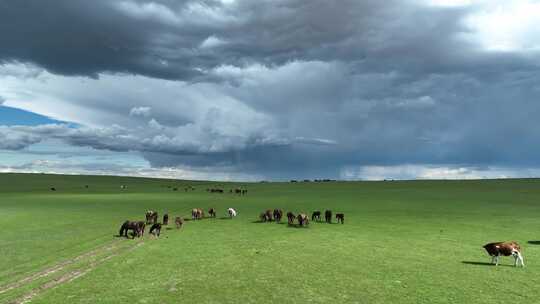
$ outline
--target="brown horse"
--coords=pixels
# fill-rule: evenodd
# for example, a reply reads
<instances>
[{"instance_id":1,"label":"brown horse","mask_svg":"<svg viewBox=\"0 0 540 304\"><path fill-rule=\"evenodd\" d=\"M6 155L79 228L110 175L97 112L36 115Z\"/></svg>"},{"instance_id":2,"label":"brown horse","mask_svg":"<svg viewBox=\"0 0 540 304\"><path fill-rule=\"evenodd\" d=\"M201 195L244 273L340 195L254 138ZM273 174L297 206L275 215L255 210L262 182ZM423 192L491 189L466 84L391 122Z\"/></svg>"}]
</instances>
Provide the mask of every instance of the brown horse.
<instances>
[{"instance_id":1,"label":"brown horse","mask_svg":"<svg viewBox=\"0 0 540 304\"><path fill-rule=\"evenodd\" d=\"M292 212L287 212L288 224L288 225L292 225L294 224L295 216Z\"/></svg>"},{"instance_id":2,"label":"brown horse","mask_svg":"<svg viewBox=\"0 0 540 304\"><path fill-rule=\"evenodd\" d=\"M158 213L154 211L150 210L149 210L145 213L146 223L147 224L153 224L158 222Z\"/></svg>"},{"instance_id":3,"label":"brown horse","mask_svg":"<svg viewBox=\"0 0 540 304\"><path fill-rule=\"evenodd\" d=\"M182 228L182 226L184 222L183 218L181 217L177 217L175 218L175 222L177 229L178 229Z\"/></svg>"},{"instance_id":4,"label":"brown horse","mask_svg":"<svg viewBox=\"0 0 540 304\"><path fill-rule=\"evenodd\" d=\"M120 230L119 231L119 236L123 236L128 237L128 230L132 230L132 238L135 238L135 236L140 237L144 235L145 223L142 221L132 221L126 220L121 226Z\"/></svg>"}]
</instances>

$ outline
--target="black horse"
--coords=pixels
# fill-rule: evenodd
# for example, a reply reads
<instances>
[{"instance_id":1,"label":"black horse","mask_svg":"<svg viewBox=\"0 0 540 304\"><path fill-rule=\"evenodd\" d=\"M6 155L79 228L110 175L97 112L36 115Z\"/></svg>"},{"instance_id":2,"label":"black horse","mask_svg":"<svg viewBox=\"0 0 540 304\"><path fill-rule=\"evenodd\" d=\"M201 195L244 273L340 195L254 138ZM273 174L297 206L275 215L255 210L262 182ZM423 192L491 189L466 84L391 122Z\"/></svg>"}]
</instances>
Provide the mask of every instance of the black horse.
<instances>
[{"instance_id":1,"label":"black horse","mask_svg":"<svg viewBox=\"0 0 540 304\"><path fill-rule=\"evenodd\" d=\"M162 227L162 224L160 223L154 223L151 227L149 233L159 237L160 236L160 232Z\"/></svg>"},{"instance_id":2,"label":"black horse","mask_svg":"<svg viewBox=\"0 0 540 304\"><path fill-rule=\"evenodd\" d=\"M331 223L332 221L332 211L330 210L326 210L325 213L325 220L327 223Z\"/></svg>"},{"instance_id":3,"label":"black horse","mask_svg":"<svg viewBox=\"0 0 540 304\"><path fill-rule=\"evenodd\" d=\"M314 220L320 221L321 219L321 212L319 211L314 211L312 214L312 221L316 221Z\"/></svg>"},{"instance_id":4,"label":"black horse","mask_svg":"<svg viewBox=\"0 0 540 304\"><path fill-rule=\"evenodd\" d=\"M277 223L281 222L282 217L283 215L283 211L280 209L274 209L273 212L274 219L276 222Z\"/></svg>"},{"instance_id":5,"label":"black horse","mask_svg":"<svg viewBox=\"0 0 540 304\"><path fill-rule=\"evenodd\" d=\"M168 222L169 218L168 214L164 214L163 219L163 225L168 225Z\"/></svg>"}]
</instances>

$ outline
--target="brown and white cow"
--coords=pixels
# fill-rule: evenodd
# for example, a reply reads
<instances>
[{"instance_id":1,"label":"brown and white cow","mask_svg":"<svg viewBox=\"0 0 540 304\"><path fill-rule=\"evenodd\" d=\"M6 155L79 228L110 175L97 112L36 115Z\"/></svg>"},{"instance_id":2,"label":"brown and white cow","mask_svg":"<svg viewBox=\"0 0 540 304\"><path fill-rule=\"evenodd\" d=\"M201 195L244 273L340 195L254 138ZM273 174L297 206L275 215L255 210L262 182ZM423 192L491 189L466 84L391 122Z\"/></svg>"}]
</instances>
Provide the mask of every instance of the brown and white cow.
<instances>
[{"instance_id":1,"label":"brown and white cow","mask_svg":"<svg viewBox=\"0 0 540 304\"><path fill-rule=\"evenodd\" d=\"M524 263L523 258L521 254L521 247L517 242L513 241L507 242L497 242L489 243L483 246L483 247L488 253L492 258L492 262L497 266L499 262L499 256L513 256L515 261L514 262L514 266L518 266L519 264L524 268Z\"/></svg>"}]
</instances>

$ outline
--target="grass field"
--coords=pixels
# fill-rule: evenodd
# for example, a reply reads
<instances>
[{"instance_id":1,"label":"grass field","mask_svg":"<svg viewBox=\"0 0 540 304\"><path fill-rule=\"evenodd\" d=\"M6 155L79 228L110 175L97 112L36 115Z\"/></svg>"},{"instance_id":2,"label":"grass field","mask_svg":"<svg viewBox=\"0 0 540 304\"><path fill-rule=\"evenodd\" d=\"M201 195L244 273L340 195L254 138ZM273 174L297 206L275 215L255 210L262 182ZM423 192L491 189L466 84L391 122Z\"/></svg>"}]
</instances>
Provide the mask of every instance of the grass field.
<instances>
[{"instance_id":1,"label":"grass field","mask_svg":"<svg viewBox=\"0 0 540 304\"><path fill-rule=\"evenodd\" d=\"M181 303L317 303L330 302L353 303L536 303L540 301L540 180L438 181L294 183L265 183L243 184L249 191L247 196L207 193L204 189L218 184L229 190L237 184L111 177L11 174L0 174L0 303ZM143 219L146 209L187 217L193 207L218 209L218 218L187 222L182 230L163 230L161 238L123 239L114 236L124 219ZM346 224L310 223L309 228L295 228L282 224L256 222L259 212L277 207L296 212L330 209L346 213ZM503 258L499 268L485 264L491 260L481 247L486 242L515 239L522 245L526 268L512 268L513 258ZM224 219L226 207L235 207L239 214L234 220ZM193 185L197 191L187 193L182 190L185 185ZM166 186L179 186L181 191L175 192ZM122 184L129 186L126 190L119 190ZM49 191L53 185L58 191Z\"/></svg>"}]
</instances>

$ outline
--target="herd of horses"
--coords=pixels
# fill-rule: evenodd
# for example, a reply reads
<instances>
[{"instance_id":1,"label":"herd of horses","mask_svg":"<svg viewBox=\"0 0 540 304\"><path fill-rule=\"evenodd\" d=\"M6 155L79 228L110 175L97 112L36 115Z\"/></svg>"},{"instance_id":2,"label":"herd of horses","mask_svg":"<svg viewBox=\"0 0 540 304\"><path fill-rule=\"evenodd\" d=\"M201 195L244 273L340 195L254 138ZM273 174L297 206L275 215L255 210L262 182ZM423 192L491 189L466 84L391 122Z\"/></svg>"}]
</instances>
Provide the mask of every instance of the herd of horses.
<instances>
[{"instance_id":1,"label":"herd of horses","mask_svg":"<svg viewBox=\"0 0 540 304\"><path fill-rule=\"evenodd\" d=\"M119 232L119 236L123 236L127 238L130 230L132 238L144 236L145 229L147 225L151 225L150 228L149 233L157 237L159 237L163 226L167 226L169 222L169 215L165 212L161 224L159 221L158 212L149 209L145 214L146 221L135 221L127 220L122 223ZM192 211L192 220L199 220L204 218L204 211L199 208L194 208ZM178 216L175 219L175 224L177 229L181 229L185 221L184 217ZM228 207L227 212L230 218L236 217L237 213L235 209ZM216 209L211 207L208 211L209 217L216 217Z\"/></svg>"},{"instance_id":2,"label":"herd of horses","mask_svg":"<svg viewBox=\"0 0 540 304\"><path fill-rule=\"evenodd\" d=\"M280 223L282 219L283 215L283 210L279 209L268 209L259 215L260 222L268 222L275 221L276 223ZM286 213L288 224L291 226L295 224L296 219L299 227L304 227L309 225L309 220L308 216L304 213L300 213L297 215L290 211ZM332 223L332 210L325 210L325 223ZM311 220L321 222L321 211L314 211L312 214ZM336 213L335 217L338 223L344 224L344 213Z\"/></svg>"},{"instance_id":3,"label":"herd of horses","mask_svg":"<svg viewBox=\"0 0 540 304\"><path fill-rule=\"evenodd\" d=\"M132 238L144 236L146 226L150 225L149 233L159 238L163 226L167 226L169 222L169 216L166 212L163 216L161 224L159 220L158 212L149 209L145 214L145 221L135 221L127 220L122 223L119 232L119 236L123 236L127 238L130 231ZM283 217L284 212L280 209L269 209L259 215L260 222L273 222L280 223ZM309 224L309 218L304 212L297 215L290 211L286 213L288 225L291 226L295 225L295 219L298 223L297 226L306 228ZM202 220L205 216L204 210L199 208L194 208L191 212L191 220ZM175 219L176 228L179 229L183 226L185 219L178 215ZM311 220L321 222L321 211L314 211L311 216ZM332 223L332 210L325 210L325 223ZM228 208L227 213L230 219L237 216L237 211L233 208ZM335 217L338 223L344 224L344 213L336 213ZM207 213L211 219L217 217L217 210L214 208L210 208Z\"/></svg>"}]
</instances>

